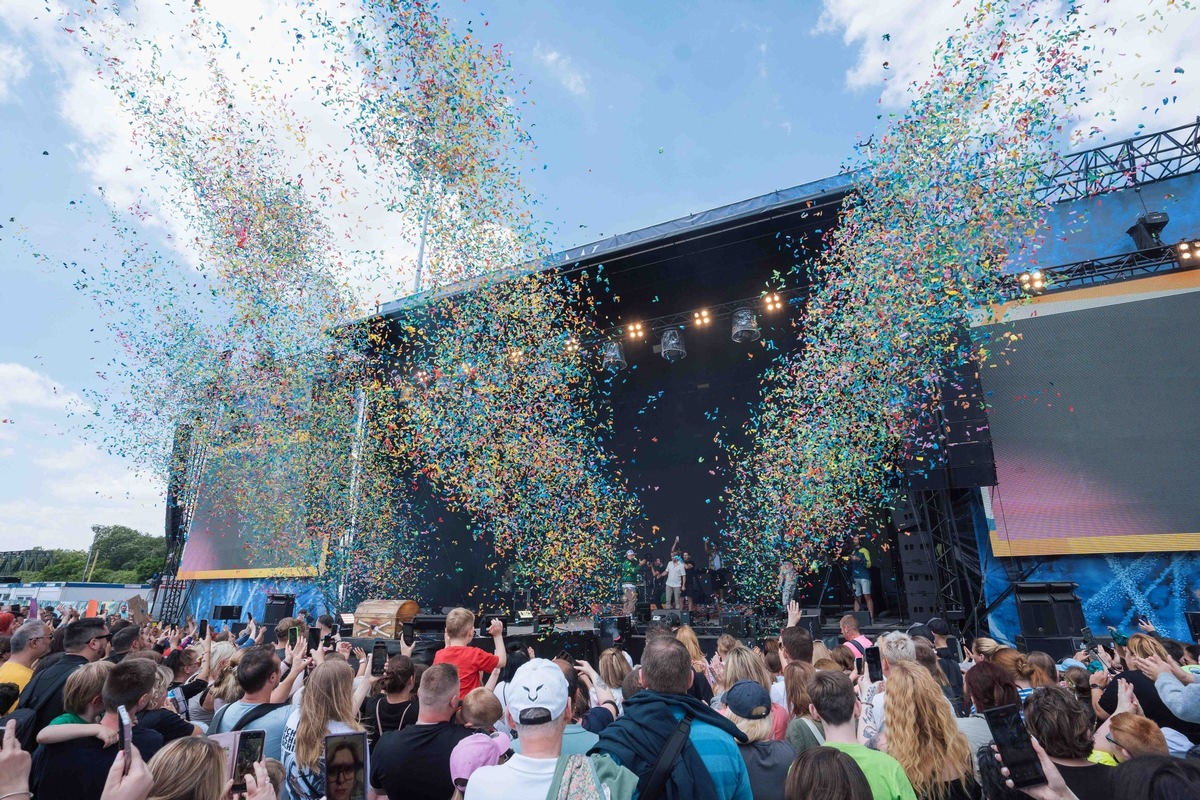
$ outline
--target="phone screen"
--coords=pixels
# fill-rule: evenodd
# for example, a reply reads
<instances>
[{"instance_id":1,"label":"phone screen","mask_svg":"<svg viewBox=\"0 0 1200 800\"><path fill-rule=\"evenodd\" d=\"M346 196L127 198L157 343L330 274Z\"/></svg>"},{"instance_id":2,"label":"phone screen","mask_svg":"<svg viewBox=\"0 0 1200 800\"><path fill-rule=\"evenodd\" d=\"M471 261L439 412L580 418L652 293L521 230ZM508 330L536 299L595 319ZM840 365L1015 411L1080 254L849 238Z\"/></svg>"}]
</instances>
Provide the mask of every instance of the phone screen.
<instances>
[{"instance_id":1,"label":"phone screen","mask_svg":"<svg viewBox=\"0 0 1200 800\"><path fill-rule=\"evenodd\" d=\"M380 676L384 674L385 669L388 658L388 652L387 645L381 641L376 641L372 650L371 675L376 676Z\"/></svg>"},{"instance_id":2,"label":"phone screen","mask_svg":"<svg viewBox=\"0 0 1200 800\"><path fill-rule=\"evenodd\" d=\"M299 634L299 627L290 627L288 630L288 645L289 649L294 648L298 642Z\"/></svg>"},{"instance_id":3,"label":"phone screen","mask_svg":"<svg viewBox=\"0 0 1200 800\"><path fill-rule=\"evenodd\" d=\"M854 666L856 674L862 674L864 662L862 657L856 657L854 660L855 664Z\"/></svg>"},{"instance_id":4,"label":"phone screen","mask_svg":"<svg viewBox=\"0 0 1200 800\"><path fill-rule=\"evenodd\" d=\"M242 730L239 735L236 754L234 759L233 792L245 792L246 788L245 775L254 774L254 764L262 760L265 742L265 731L257 730Z\"/></svg>"},{"instance_id":5,"label":"phone screen","mask_svg":"<svg viewBox=\"0 0 1200 800\"><path fill-rule=\"evenodd\" d=\"M128 775L132 754L132 721L124 705L120 705L117 709L120 721L119 732L120 745L124 753L124 766L123 773Z\"/></svg>"},{"instance_id":6,"label":"phone screen","mask_svg":"<svg viewBox=\"0 0 1200 800\"><path fill-rule=\"evenodd\" d=\"M356 733L328 735L325 739L325 792L327 798L343 798L347 800L366 800L367 775L369 774L369 750L367 746L367 733Z\"/></svg>"},{"instance_id":7,"label":"phone screen","mask_svg":"<svg viewBox=\"0 0 1200 800\"><path fill-rule=\"evenodd\" d=\"M320 631L314 628L308 629L307 643L309 651L315 651L320 647L321 643Z\"/></svg>"},{"instance_id":8,"label":"phone screen","mask_svg":"<svg viewBox=\"0 0 1200 800\"><path fill-rule=\"evenodd\" d=\"M876 646L866 648L864 655L868 674L869 681L875 683L883 680L883 675L880 648Z\"/></svg>"},{"instance_id":9,"label":"phone screen","mask_svg":"<svg viewBox=\"0 0 1200 800\"><path fill-rule=\"evenodd\" d=\"M199 625L198 634L198 638L203 640L207 638L209 626L209 621L206 619L201 619Z\"/></svg>"},{"instance_id":10,"label":"phone screen","mask_svg":"<svg viewBox=\"0 0 1200 800\"><path fill-rule=\"evenodd\" d=\"M176 713L186 717L187 713L187 702L183 694L182 689L178 688L174 688L169 691L169 696Z\"/></svg>"},{"instance_id":11,"label":"phone screen","mask_svg":"<svg viewBox=\"0 0 1200 800\"><path fill-rule=\"evenodd\" d=\"M1013 704L984 711L984 716L1004 764L1008 768L1014 787L1018 789L1045 784L1046 780L1036 753L1033 748L1018 707Z\"/></svg>"}]
</instances>

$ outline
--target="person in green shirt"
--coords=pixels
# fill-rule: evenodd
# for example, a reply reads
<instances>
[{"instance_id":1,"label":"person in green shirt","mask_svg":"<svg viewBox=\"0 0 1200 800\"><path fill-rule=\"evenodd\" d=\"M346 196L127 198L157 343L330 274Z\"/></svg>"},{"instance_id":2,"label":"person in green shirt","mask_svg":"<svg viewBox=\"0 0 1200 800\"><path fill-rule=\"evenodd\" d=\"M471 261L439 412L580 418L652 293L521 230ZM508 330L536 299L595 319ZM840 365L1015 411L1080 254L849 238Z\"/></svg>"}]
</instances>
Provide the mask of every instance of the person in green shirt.
<instances>
[{"instance_id":1,"label":"person in green shirt","mask_svg":"<svg viewBox=\"0 0 1200 800\"><path fill-rule=\"evenodd\" d=\"M900 763L890 755L868 748L858 742L857 719L860 713L860 706L850 678L840 671L819 671L809 684L810 712L814 720L824 723L824 745L844 752L856 762L866 777L871 789L874 800L916 800L915 792Z\"/></svg>"}]
</instances>

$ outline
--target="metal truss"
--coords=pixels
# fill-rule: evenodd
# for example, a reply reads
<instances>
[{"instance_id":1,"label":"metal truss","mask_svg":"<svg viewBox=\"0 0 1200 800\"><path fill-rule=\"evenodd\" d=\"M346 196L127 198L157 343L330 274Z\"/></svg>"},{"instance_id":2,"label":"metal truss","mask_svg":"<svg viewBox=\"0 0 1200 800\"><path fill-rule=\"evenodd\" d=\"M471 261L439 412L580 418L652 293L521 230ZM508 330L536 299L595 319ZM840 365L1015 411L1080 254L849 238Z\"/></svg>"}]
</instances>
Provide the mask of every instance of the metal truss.
<instances>
[{"instance_id":1,"label":"metal truss","mask_svg":"<svg viewBox=\"0 0 1200 800\"><path fill-rule=\"evenodd\" d=\"M1181 260L1177 247L1160 247L1151 249L1075 262L1043 269L1047 286L1046 293L1086 286L1104 284L1177 271L1193 267L1190 262L1186 264ZM1015 297L1022 294L1016 275L1006 277L1005 292Z\"/></svg>"},{"instance_id":2,"label":"metal truss","mask_svg":"<svg viewBox=\"0 0 1200 800\"><path fill-rule=\"evenodd\" d=\"M190 582L171 578L163 578L155 591L152 606L152 617L162 624L177 624L182 621L191 587Z\"/></svg>"},{"instance_id":3,"label":"metal truss","mask_svg":"<svg viewBox=\"0 0 1200 800\"><path fill-rule=\"evenodd\" d=\"M34 549L33 550L13 551L0 553L0 574L11 575L21 572L35 572L43 569L52 561L53 551Z\"/></svg>"},{"instance_id":4,"label":"metal truss","mask_svg":"<svg viewBox=\"0 0 1200 800\"><path fill-rule=\"evenodd\" d=\"M917 490L910 493L910 501L918 516L920 530L930 537L932 562L936 589L933 604L938 613L947 619L960 620L965 619L968 609L974 605L974 596L970 589L970 582L964 574L964 565L969 562L962 550L962 536L956 520L955 504L951 489Z\"/></svg>"},{"instance_id":5,"label":"metal truss","mask_svg":"<svg viewBox=\"0 0 1200 800\"><path fill-rule=\"evenodd\" d=\"M1107 192L1130 188L1200 171L1200 116L1196 122L1168 130L1137 137L1074 154L1059 157L1050 162L1053 169L1045 174L1047 185L1037 193L1039 199L1054 203L1075 200Z\"/></svg>"}]
</instances>

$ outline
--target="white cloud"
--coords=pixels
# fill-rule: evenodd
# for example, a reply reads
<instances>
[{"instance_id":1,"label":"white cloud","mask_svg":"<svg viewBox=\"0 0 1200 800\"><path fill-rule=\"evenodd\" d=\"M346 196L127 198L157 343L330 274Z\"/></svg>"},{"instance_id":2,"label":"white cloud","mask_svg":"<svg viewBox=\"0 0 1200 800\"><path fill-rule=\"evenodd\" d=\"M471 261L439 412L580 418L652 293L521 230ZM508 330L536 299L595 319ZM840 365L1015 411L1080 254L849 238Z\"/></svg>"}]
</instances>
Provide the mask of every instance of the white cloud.
<instances>
[{"instance_id":1,"label":"white cloud","mask_svg":"<svg viewBox=\"0 0 1200 800\"><path fill-rule=\"evenodd\" d=\"M29 72L26 53L17 46L0 42L0 102L7 102L13 94L13 88L25 78Z\"/></svg>"},{"instance_id":2,"label":"white cloud","mask_svg":"<svg viewBox=\"0 0 1200 800\"><path fill-rule=\"evenodd\" d=\"M17 363L0 363L0 416L15 416L19 409L57 409L61 410L82 405L82 400L77 394L64 390L49 376Z\"/></svg>"},{"instance_id":3,"label":"white cloud","mask_svg":"<svg viewBox=\"0 0 1200 800\"><path fill-rule=\"evenodd\" d=\"M559 82L571 94L581 97L587 95L588 91L587 82L590 76L576 68L573 64L571 58L555 50L544 47L541 43L537 42L534 49L534 56Z\"/></svg>"},{"instance_id":4,"label":"white cloud","mask_svg":"<svg viewBox=\"0 0 1200 800\"><path fill-rule=\"evenodd\" d=\"M1078 110L1077 127L1086 132L1094 126L1112 139L1181 125L1195 118L1194 98L1200 93L1200 50L1194 47L1195 30L1200 22L1200 13L1161 1L1114 0L1081 6L1089 54L1097 63L1087 83L1087 99ZM894 108L907 104L909 85L925 81L934 47L962 22L974 3L929 3L922 0L824 0L824 9L815 33L840 33L846 46L857 48L857 60L845 76L848 89L880 88L882 104ZM1037 14L1061 16L1065 5L1055 0L1032 3Z\"/></svg>"}]
</instances>

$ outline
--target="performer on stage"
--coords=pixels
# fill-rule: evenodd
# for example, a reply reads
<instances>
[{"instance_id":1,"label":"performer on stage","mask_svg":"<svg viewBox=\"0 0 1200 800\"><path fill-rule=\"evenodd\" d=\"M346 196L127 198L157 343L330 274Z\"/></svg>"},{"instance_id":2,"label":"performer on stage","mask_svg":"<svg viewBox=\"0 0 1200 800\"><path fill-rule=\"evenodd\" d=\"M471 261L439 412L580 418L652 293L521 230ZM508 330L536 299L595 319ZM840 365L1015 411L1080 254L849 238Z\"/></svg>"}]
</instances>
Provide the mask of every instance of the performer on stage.
<instances>
[{"instance_id":1,"label":"performer on stage","mask_svg":"<svg viewBox=\"0 0 1200 800\"><path fill-rule=\"evenodd\" d=\"M634 550L630 549L626 553L620 569L620 576L623 593L623 614L632 615L636 610L637 595L636 590L640 563Z\"/></svg>"},{"instance_id":2,"label":"performer on stage","mask_svg":"<svg viewBox=\"0 0 1200 800\"><path fill-rule=\"evenodd\" d=\"M643 571L644 581L646 588L646 596L642 599L660 607L663 602L664 585L663 580L666 576L666 566L660 557L655 557L653 561L644 564Z\"/></svg>"},{"instance_id":3,"label":"performer on stage","mask_svg":"<svg viewBox=\"0 0 1200 800\"><path fill-rule=\"evenodd\" d=\"M666 569L666 597L665 608L682 610L682 602L686 571L681 554L673 553L669 564Z\"/></svg>"},{"instance_id":4,"label":"performer on stage","mask_svg":"<svg viewBox=\"0 0 1200 800\"><path fill-rule=\"evenodd\" d=\"M720 612L720 605L726 583L726 574L723 564L719 543L711 541L705 536L704 545L709 563L708 564L713 596L716 602L718 614Z\"/></svg>"},{"instance_id":5,"label":"performer on stage","mask_svg":"<svg viewBox=\"0 0 1200 800\"><path fill-rule=\"evenodd\" d=\"M855 532L851 538L851 550L849 556L851 564L851 584L854 595L854 611L861 611L861 603L864 599L873 625L875 618L873 597L869 570L871 566L871 557L869 549L863 544L861 534Z\"/></svg>"},{"instance_id":6,"label":"performer on stage","mask_svg":"<svg viewBox=\"0 0 1200 800\"><path fill-rule=\"evenodd\" d=\"M780 566L777 585L777 589L781 591L781 605L786 613L789 603L793 598L796 588L798 577L794 566L790 560L785 559Z\"/></svg>"}]
</instances>

